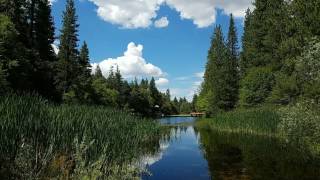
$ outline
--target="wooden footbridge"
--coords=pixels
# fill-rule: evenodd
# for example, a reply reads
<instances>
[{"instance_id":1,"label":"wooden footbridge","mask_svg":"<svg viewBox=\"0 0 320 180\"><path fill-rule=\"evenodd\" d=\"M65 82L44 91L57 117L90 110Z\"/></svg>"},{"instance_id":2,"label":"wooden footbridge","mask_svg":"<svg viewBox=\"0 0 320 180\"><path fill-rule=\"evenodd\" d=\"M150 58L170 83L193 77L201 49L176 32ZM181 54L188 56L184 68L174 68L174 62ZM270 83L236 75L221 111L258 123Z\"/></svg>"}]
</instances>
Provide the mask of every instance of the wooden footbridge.
<instances>
[{"instance_id":1,"label":"wooden footbridge","mask_svg":"<svg viewBox=\"0 0 320 180\"><path fill-rule=\"evenodd\" d=\"M201 117L205 115L205 113L195 112L190 113L190 116L193 117Z\"/></svg>"}]
</instances>

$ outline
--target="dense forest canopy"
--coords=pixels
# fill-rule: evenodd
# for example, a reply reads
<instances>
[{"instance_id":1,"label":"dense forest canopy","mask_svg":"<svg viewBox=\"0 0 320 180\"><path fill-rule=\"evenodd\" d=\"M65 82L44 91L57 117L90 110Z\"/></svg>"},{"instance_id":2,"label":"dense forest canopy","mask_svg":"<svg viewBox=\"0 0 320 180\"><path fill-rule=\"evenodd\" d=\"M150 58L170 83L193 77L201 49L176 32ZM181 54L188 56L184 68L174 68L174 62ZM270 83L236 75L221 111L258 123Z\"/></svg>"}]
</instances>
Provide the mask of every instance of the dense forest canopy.
<instances>
[{"instance_id":1,"label":"dense forest canopy","mask_svg":"<svg viewBox=\"0 0 320 180\"><path fill-rule=\"evenodd\" d=\"M79 27L74 0L67 0L66 6L63 15L62 27L58 38L60 42L59 49L59 53L56 55L52 46L56 38L54 24L51 12L51 6L49 0L0 0L0 36L1 40L0 47L0 93L3 94L10 92L21 93L34 92L56 103L68 103L100 105L126 109L135 113L147 116L152 116L162 114L167 114L190 113L192 110L192 105L183 98L179 100L172 101L169 89L166 93L160 92L156 86L154 78L149 79L136 80L129 82L123 79L120 72L117 67L112 67L107 77L103 76L99 69L92 75L88 46L86 42L78 49L79 40L78 35Z\"/></svg>"},{"instance_id":2,"label":"dense forest canopy","mask_svg":"<svg viewBox=\"0 0 320 180\"><path fill-rule=\"evenodd\" d=\"M215 28L208 55L208 60L204 79L197 102L197 110L206 112L210 115L218 112L231 110L237 107L253 107L268 103L274 104L285 105L296 102L298 100L307 98L319 102L320 90L319 71L320 59L319 54L320 18L320 1L308 0L294 0L290 1L280 0L265 1L263 0L255 0L253 10L247 9L246 16L244 22L244 33L242 37L242 51L239 50L237 39L237 31L234 26L233 16L231 14L229 32L227 38L224 37L220 25Z\"/></svg>"}]
</instances>

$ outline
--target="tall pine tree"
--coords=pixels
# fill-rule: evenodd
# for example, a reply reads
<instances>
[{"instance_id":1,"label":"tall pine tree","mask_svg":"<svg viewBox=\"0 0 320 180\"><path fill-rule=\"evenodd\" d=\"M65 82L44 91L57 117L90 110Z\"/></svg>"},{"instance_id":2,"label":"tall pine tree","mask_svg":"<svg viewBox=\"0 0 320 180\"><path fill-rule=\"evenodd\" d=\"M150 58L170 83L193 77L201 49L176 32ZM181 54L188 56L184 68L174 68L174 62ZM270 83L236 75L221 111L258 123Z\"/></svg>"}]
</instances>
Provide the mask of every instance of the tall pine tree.
<instances>
[{"instance_id":1,"label":"tall pine tree","mask_svg":"<svg viewBox=\"0 0 320 180\"><path fill-rule=\"evenodd\" d=\"M78 28L76 11L74 3L74 0L67 0L66 8L63 14L63 26L61 32L58 58L59 58L57 66L57 74L55 80L57 87L60 92L64 94L72 90L76 84L78 73L77 74L78 68L78 63L79 65L78 59L79 53L77 49L78 36L77 31L78 33Z\"/></svg>"},{"instance_id":2,"label":"tall pine tree","mask_svg":"<svg viewBox=\"0 0 320 180\"><path fill-rule=\"evenodd\" d=\"M239 52L237 32L235 25L235 23L232 13L230 16L229 30L227 42L228 54L228 58L225 67L226 70L224 78L226 82L226 86L227 86L225 90L226 95L225 100L225 109L228 110L232 109L235 107L238 100L239 88L239 61L238 63Z\"/></svg>"},{"instance_id":3,"label":"tall pine tree","mask_svg":"<svg viewBox=\"0 0 320 180\"><path fill-rule=\"evenodd\" d=\"M228 57L228 50L224 42L224 39L222 31L221 26L217 26L214 31L214 35L211 42L211 46L208 55L208 61L206 66L206 70L204 78L204 83L203 88L201 94L204 98L208 100L208 104L207 105L206 110L208 114L214 114L221 110L229 109L228 106L229 106L228 97L228 93L225 91L227 87L227 83L224 78L226 74L224 74L227 70L226 64Z\"/></svg>"},{"instance_id":4,"label":"tall pine tree","mask_svg":"<svg viewBox=\"0 0 320 180\"><path fill-rule=\"evenodd\" d=\"M77 100L81 103L92 103L93 90L92 86L91 67L89 55L89 51L88 46L86 42L84 42L80 50L79 58L78 71L79 72L74 72L78 74L78 75L76 79L74 81L76 89L74 89Z\"/></svg>"},{"instance_id":5,"label":"tall pine tree","mask_svg":"<svg viewBox=\"0 0 320 180\"><path fill-rule=\"evenodd\" d=\"M57 60L55 53L52 46L54 42L54 24L53 19L51 15L51 6L49 0L41 0L37 2L35 11L34 22L34 38L33 42L34 46L34 50L36 51L38 60L34 63L35 71L33 79L35 88L40 94L52 100L57 101L60 96L55 87L54 82L54 78L55 72L54 70Z\"/></svg>"}]
</instances>

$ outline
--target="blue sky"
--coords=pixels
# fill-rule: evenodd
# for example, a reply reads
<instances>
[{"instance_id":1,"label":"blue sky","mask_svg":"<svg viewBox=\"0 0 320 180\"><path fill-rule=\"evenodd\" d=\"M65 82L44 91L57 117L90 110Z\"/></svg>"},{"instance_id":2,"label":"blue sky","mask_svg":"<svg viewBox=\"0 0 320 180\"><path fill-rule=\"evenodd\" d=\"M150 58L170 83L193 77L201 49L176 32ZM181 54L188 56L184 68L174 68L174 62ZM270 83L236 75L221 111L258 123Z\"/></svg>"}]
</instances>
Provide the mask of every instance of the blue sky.
<instances>
[{"instance_id":1,"label":"blue sky","mask_svg":"<svg viewBox=\"0 0 320 180\"><path fill-rule=\"evenodd\" d=\"M250 0L245 0L216 2L216 0L134 0L129 1L119 0L75 0L77 9L78 21L80 25L79 32L80 45L84 40L89 44L91 62L94 67L98 64L102 68L106 76L112 64L117 64L126 78L130 79L137 76L138 78L156 76L158 87L162 90L169 88L174 96L191 98L193 93L197 90L197 86L202 81L201 74L204 70L206 62L206 57L214 27L218 24L222 25L224 33L227 34L229 19L228 14L231 13L235 14L239 37L239 41L243 30L243 18L245 10L251 5ZM56 34L58 37L61 26L62 14L65 7L65 0L55 0L52 4L54 21L56 25Z\"/></svg>"}]
</instances>

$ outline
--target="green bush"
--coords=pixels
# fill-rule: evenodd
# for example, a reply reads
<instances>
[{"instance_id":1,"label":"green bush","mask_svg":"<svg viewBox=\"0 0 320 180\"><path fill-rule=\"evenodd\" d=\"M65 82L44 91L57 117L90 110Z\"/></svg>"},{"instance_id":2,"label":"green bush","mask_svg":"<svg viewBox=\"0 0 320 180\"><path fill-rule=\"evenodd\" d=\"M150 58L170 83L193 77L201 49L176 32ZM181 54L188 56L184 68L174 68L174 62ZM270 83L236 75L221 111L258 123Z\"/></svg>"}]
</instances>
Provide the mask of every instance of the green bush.
<instances>
[{"instance_id":1,"label":"green bush","mask_svg":"<svg viewBox=\"0 0 320 180\"><path fill-rule=\"evenodd\" d=\"M278 132L287 142L292 143L298 144L302 148L306 149L310 151L314 154L320 155L320 117L319 106L314 101L310 100L305 100L293 105L279 109L281 120L281 122L278 127Z\"/></svg>"},{"instance_id":2,"label":"green bush","mask_svg":"<svg viewBox=\"0 0 320 180\"><path fill-rule=\"evenodd\" d=\"M274 82L274 76L272 72L271 68L265 67L260 67L258 68L254 68L250 69L245 77L241 82L240 97L240 106L247 107L254 106L259 104L264 103L269 96Z\"/></svg>"}]
</instances>

